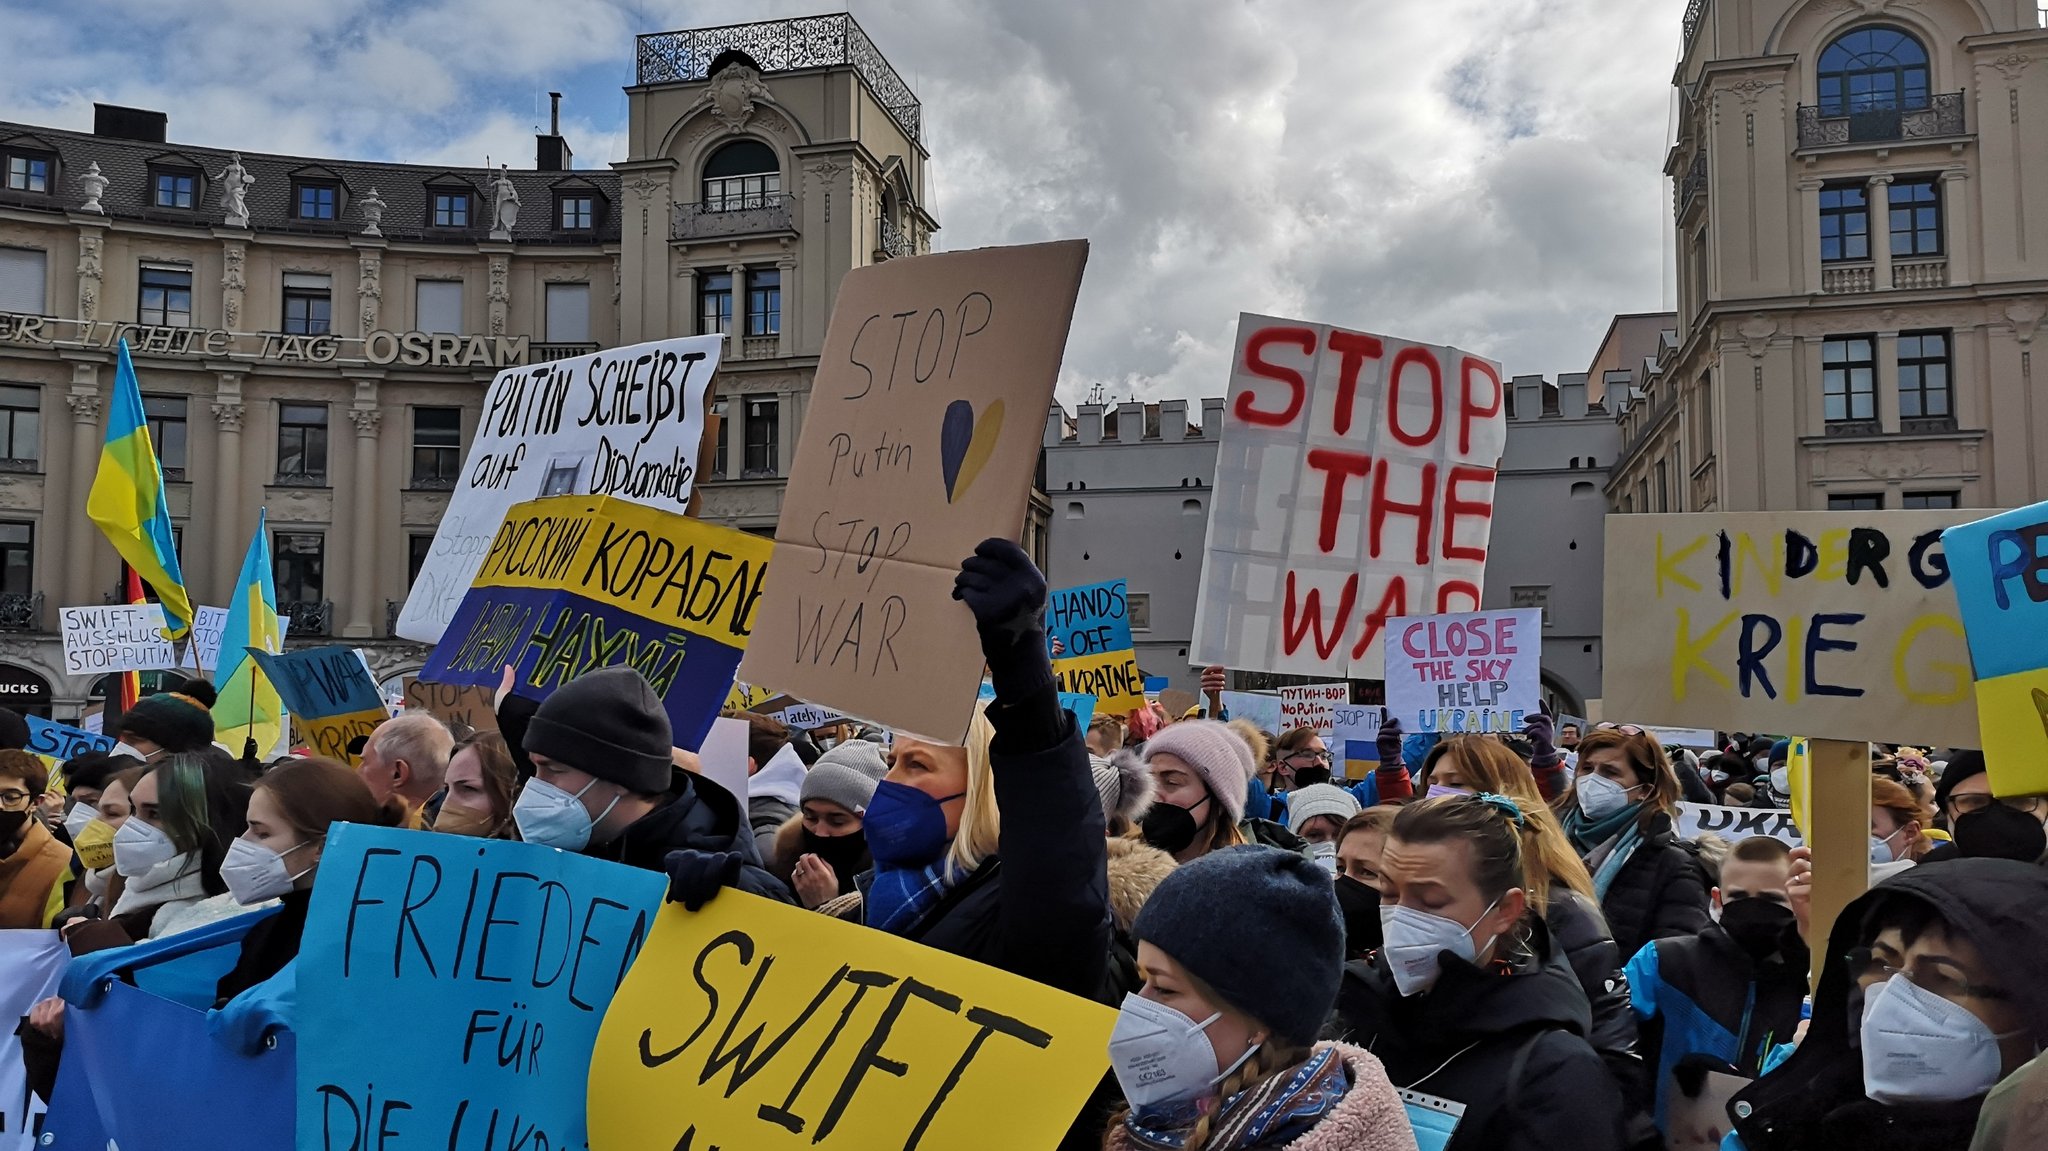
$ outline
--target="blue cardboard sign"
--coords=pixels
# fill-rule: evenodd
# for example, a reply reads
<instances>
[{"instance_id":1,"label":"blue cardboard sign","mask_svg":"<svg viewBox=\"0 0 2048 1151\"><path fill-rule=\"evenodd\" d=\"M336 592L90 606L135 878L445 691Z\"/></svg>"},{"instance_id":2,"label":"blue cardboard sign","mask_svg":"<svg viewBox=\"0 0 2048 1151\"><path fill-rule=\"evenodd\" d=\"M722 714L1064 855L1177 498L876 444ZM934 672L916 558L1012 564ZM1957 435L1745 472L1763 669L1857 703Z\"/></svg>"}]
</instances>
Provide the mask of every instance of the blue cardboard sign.
<instances>
[{"instance_id":1,"label":"blue cardboard sign","mask_svg":"<svg viewBox=\"0 0 2048 1151\"><path fill-rule=\"evenodd\" d=\"M24 717L28 725L29 741L26 751L61 762L91 751L111 751L117 742L111 737L30 715Z\"/></svg>"}]
</instances>

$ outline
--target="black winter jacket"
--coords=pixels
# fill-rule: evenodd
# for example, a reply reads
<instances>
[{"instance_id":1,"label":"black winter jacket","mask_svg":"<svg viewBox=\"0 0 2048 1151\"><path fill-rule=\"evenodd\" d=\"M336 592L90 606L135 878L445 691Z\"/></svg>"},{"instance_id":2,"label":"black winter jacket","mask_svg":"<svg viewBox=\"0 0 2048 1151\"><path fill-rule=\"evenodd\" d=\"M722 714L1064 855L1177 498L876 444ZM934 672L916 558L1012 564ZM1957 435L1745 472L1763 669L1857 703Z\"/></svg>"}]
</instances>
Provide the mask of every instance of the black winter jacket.
<instances>
[{"instance_id":1,"label":"black winter jacket","mask_svg":"<svg viewBox=\"0 0 2048 1151\"><path fill-rule=\"evenodd\" d=\"M1652 939L1695 935L1710 923L1707 875L1696 855L1678 843L1669 814L1653 813L1634 854L1623 864L1602 901L1602 910L1620 955L1626 960Z\"/></svg>"},{"instance_id":2,"label":"black winter jacket","mask_svg":"<svg viewBox=\"0 0 2048 1151\"><path fill-rule=\"evenodd\" d=\"M1590 1028L1589 1007L1573 973L1554 948L1542 921L1531 921L1529 950L1479 969L1446 952L1437 984L1412 998L1399 995L1381 953L1347 964L1337 1003L1336 1031L1341 1039L1368 1048L1381 1060L1393 1085L1465 1104L1466 1108L1446 1151L1616 1151L1623 1146L1623 1103L1610 1075L1585 1038Z\"/></svg>"},{"instance_id":3,"label":"black winter jacket","mask_svg":"<svg viewBox=\"0 0 2048 1151\"><path fill-rule=\"evenodd\" d=\"M1555 944L1589 1002L1591 1016L1588 1042L1606 1064L1631 1107L1643 1107L1649 1095L1649 1079L1638 1049L1638 1028L1619 951L1596 904L1568 888L1554 888L1544 920Z\"/></svg>"},{"instance_id":4,"label":"black winter jacket","mask_svg":"<svg viewBox=\"0 0 2048 1151\"><path fill-rule=\"evenodd\" d=\"M1952 932L1968 939L1994 974L1989 981L2007 991L2037 1043L2048 1039L2048 986L2038 976L2039 956L2048 949L2048 922L2040 910L2048 904L2048 868L2006 860L1973 858L1921 864L1890 878L1849 904L1835 921L1814 999L1807 1037L1782 1065L1736 1094L1729 1113L1748 1151L1830 1151L1841 1148L1889 1151L1961 1151L1969 1147L1984 1096L1948 1103L1879 1105L1865 1097L1860 1052L1850 1044L1863 1001L1843 956L1868 940L1863 927L1875 911L1893 900L1913 901L1930 907Z\"/></svg>"}]
</instances>

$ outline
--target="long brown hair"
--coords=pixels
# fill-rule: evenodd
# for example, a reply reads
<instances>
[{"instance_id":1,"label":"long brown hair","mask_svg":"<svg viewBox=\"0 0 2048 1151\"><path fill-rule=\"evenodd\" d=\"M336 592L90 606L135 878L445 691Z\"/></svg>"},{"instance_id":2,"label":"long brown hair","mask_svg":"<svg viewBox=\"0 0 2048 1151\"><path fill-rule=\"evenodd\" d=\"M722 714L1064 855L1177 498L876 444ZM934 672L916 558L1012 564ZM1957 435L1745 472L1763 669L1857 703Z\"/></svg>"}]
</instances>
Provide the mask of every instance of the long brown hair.
<instances>
[{"instance_id":1,"label":"long brown hair","mask_svg":"<svg viewBox=\"0 0 2048 1151\"><path fill-rule=\"evenodd\" d=\"M380 804L354 770L329 758L305 758L276 767L256 781L254 788L270 794L286 824L305 841L323 838L333 823L344 822L384 826L401 826L407 815L404 805L395 795Z\"/></svg>"},{"instance_id":2,"label":"long brown hair","mask_svg":"<svg viewBox=\"0 0 2048 1151\"><path fill-rule=\"evenodd\" d=\"M1457 770L1462 786L1511 797L1523 812L1522 853L1530 905L1539 917L1547 914L1553 887L1560 885L1578 893L1591 903L1598 904L1592 879L1552 810L1543 801L1528 764L1503 744L1481 735L1454 736L1433 748L1420 782L1425 789L1437 764L1448 757Z\"/></svg>"},{"instance_id":3,"label":"long brown hair","mask_svg":"<svg viewBox=\"0 0 2048 1151\"><path fill-rule=\"evenodd\" d=\"M1675 770L1657 738L1645 730L1632 734L1620 728L1602 725L1583 735L1577 750L1582 774L1591 753L1613 748L1620 748L1636 774L1639 786L1650 785L1653 793L1643 803L1638 826L1646 827L1657 814L1676 818L1680 789ZM1577 803L1574 792L1568 790L1552 802L1553 809L1560 814Z\"/></svg>"}]
</instances>

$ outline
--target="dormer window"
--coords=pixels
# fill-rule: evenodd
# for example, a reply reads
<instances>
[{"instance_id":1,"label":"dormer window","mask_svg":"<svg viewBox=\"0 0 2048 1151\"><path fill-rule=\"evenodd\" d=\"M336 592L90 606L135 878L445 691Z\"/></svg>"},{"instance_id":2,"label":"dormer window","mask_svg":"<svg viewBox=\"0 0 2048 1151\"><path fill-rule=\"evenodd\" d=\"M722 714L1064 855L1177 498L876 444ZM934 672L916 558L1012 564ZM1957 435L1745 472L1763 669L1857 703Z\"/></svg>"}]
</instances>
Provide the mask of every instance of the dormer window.
<instances>
[{"instance_id":1,"label":"dormer window","mask_svg":"<svg viewBox=\"0 0 2048 1151\"><path fill-rule=\"evenodd\" d=\"M54 158L48 153L10 150L5 151L6 188L11 191L45 194L50 191L54 169Z\"/></svg>"},{"instance_id":2,"label":"dormer window","mask_svg":"<svg viewBox=\"0 0 2048 1151\"><path fill-rule=\"evenodd\" d=\"M338 218L340 203L340 190L338 184L330 181L310 180L298 180L293 183L293 214L297 219L331 221Z\"/></svg>"},{"instance_id":3,"label":"dormer window","mask_svg":"<svg viewBox=\"0 0 2048 1151\"><path fill-rule=\"evenodd\" d=\"M430 220L433 227L442 228L465 228L470 225L472 202L472 194L465 190L435 189L431 191L431 213Z\"/></svg>"},{"instance_id":4,"label":"dormer window","mask_svg":"<svg viewBox=\"0 0 2048 1151\"><path fill-rule=\"evenodd\" d=\"M192 210L197 203L197 173L162 171L153 174L154 207Z\"/></svg>"},{"instance_id":5,"label":"dormer window","mask_svg":"<svg viewBox=\"0 0 2048 1151\"><path fill-rule=\"evenodd\" d=\"M595 196L588 193L560 194L557 202L558 206L557 217L560 231L589 231L594 228L595 212Z\"/></svg>"}]
</instances>

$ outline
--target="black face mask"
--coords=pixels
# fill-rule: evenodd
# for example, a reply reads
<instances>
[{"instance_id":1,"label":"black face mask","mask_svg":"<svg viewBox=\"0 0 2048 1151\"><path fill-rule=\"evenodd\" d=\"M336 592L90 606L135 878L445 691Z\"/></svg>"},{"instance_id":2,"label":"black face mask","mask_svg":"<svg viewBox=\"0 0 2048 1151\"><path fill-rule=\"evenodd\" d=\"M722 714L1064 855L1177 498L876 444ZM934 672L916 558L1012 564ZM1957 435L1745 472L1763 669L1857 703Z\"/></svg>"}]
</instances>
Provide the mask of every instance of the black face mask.
<instances>
[{"instance_id":1,"label":"black face mask","mask_svg":"<svg viewBox=\"0 0 2048 1151\"><path fill-rule=\"evenodd\" d=\"M1176 855L1192 844L1200 828L1192 810L1163 802L1155 802L1141 822L1141 834L1146 843L1166 853ZM1206 795L1195 807L1199 808L1210 801Z\"/></svg>"},{"instance_id":2,"label":"black face mask","mask_svg":"<svg viewBox=\"0 0 2048 1151\"><path fill-rule=\"evenodd\" d=\"M2035 863L2048 849L2048 832L2038 817L1995 800L1982 810L1961 815L1955 822L1954 838L1959 854L1965 857L2010 859L2025 863Z\"/></svg>"},{"instance_id":3,"label":"black face mask","mask_svg":"<svg viewBox=\"0 0 2048 1151\"><path fill-rule=\"evenodd\" d=\"M1761 961L1782 953L1787 963L1803 967L1808 959L1807 947L1798 932L1796 915L1789 906L1758 898L1743 898L1725 902L1719 924L1738 946L1754 960Z\"/></svg>"},{"instance_id":4,"label":"black face mask","mask_svg":"<svg viewBox=\"0 0 2048 1151\"><path fill-rule=\"evenodd\" d=\"M804 852L816 855L833 868L840 881L842 891L848 891L853 877L870 865L868 851L863 829L846 834L828 837L816 835L807 828L799 828Z\"/></svg>"},{"instance_id":5,"label":"black face mask","mask_svg":"<svg viewBox=\"0 0 2048 1151\"><path fill-rule=\"evenodd\" d=\"M1377 888L1349 876L1339 876L1335 883L1335 892L1346 926L1346 959L1355 958L1382 945L1383 939L1380 913L1381 895Z\"/></svg>"},{"instance_id":6,"label":"black face mask","mask_svg":"<svg viewBox=\"0 0 2048 1151\"><path fill-rule=\"evenodd\" d=\"M1331 770L1327 767L1311 767L1297 770L1294 774L1292 788L1301 788L1331 782Z\"/></svg>"},{"instance_id":7,"label":"black face mask","mask_svg":"<svg viewBox=\"0 0 2048 1151\"><path fill-rule=\"evenodd\" d=\"M19 812L0 812L0 843L11 843L35 810L33 804L29 809Z\"/></svg>"}]
</instances>

